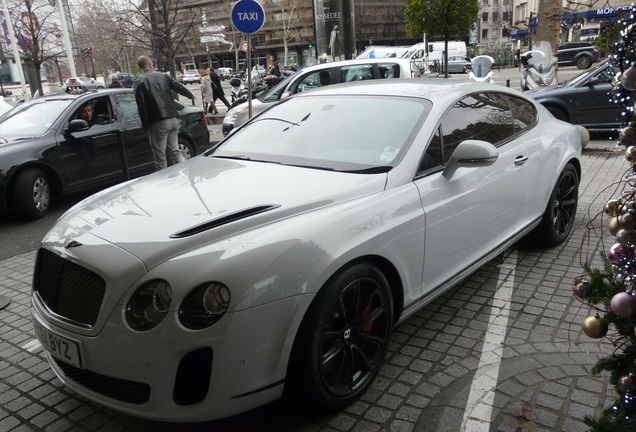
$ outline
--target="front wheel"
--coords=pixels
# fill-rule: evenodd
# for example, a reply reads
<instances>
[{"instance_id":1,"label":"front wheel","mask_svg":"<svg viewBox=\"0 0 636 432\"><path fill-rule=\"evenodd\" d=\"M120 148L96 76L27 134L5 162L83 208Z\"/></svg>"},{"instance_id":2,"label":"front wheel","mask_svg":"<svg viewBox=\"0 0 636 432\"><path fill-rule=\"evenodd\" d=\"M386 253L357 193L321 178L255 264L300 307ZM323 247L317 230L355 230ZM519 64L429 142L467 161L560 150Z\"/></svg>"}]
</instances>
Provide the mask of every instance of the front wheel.
<instances>
[{"instance_id":1,"label":"front wheel","mask_svg":"<svg viewBox=\"0 0 636 432\"><path fill-rule=\"evenodd\" d=\"M47 214L51 199L50 182L48 176L43 170L35 168L25 170L19 174L15 184L15 198L16 208L20 216L28 220L34 220L42 218Z\"/></svg>"},{"instance_id":2,"label":"front wheel","mask_svg":"<svg viewBox=\"0 0 636 432\"><path fill-rule=\"evenodd\" d=\"M302 322L295 341L286 382L286 392L297 400L301 400L315 407L329 409L341 409L354 401L372 384L381 367L391 335L393 320L392 300L387 279L378 268L369 264L362 263L349 266L336 273L318 293L309 308Z\"/></svg>"},{"instance_id":3,"label":"front wheel","mask_svg":"<svg viewBox=\"0 0 636 432\"><path fill-rule=\"evenodd\" d=\"M531 235L533 241L542 246L552 247L560 244L567 239L573 227L577 210L579 178L576 170L572 164L567 164L559 177L550 197L549 201L541 221Z\"/></svg>"}]
</instances>

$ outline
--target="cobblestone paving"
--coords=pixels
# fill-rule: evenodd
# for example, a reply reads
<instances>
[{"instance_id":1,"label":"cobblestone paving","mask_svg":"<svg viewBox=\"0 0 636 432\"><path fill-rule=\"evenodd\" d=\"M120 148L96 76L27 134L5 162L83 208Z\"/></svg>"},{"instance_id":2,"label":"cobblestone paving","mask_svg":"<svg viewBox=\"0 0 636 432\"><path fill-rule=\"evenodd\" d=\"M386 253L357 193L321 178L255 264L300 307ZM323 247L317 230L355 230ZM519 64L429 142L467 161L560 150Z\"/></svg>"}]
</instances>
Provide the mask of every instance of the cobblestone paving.
<instances>
[{"instance_id":1,"label":"cobblestone paving","mask_svg":"<svg viewBox=\"0 0 636 432\"><path fill-rule=\"evenodd\" d=\"M35 250L0 262L0 295L11 297L12 303L0 313L0 431L288 431L395 432L460 431L471 386L476 377L485 335L492 312L501 306L495 295L502 280L513 286L499 372L479 368L481 374L498 376L487 428L466 430L515 431L585 431L583 420L586 415L597 415L616 398L606 376L594 376L589 372L598 359L612 350L608 342L587 338L581 331L581 324L590 311L571 296L572 280L582 273L581 260L588 256L598 266L598 253L605 248L596 237L587 237L587 223L616 191L613 185L628 167L621 154L610 140L607 144L584 150L580 200L576 230L566 243L554 249L538 250L520 244L507 251L413 316L395 330L385 363L377 380L360 400L339 413L313 413L278 402L242 415L219 421L195 424L158 423L123 415L96 405L63 388L46 363L41 347L35 343L29 310L29 294Z\"/></svg>"}]
</instances>

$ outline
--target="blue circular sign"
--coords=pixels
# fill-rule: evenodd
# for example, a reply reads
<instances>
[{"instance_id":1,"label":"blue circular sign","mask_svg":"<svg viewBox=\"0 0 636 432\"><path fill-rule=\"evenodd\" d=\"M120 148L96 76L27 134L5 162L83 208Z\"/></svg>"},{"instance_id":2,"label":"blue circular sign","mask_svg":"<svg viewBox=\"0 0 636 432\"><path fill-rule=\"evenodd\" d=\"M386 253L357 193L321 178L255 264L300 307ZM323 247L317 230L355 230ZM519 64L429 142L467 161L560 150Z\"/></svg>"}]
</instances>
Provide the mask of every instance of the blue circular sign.
<instances>
[{"instance_id":1,"label":"blue circular sign","mask_svg":"<svg viewBox=\"0 0 636 432\"><path fill-rule=\"evenodd\" d=\"M259 31L265 22L265 13L263 8L260 3L254 0L240 0L233 6L231 14L233 24L237 30L243 33L250 34Z\"/></svg>"}]
</instances>

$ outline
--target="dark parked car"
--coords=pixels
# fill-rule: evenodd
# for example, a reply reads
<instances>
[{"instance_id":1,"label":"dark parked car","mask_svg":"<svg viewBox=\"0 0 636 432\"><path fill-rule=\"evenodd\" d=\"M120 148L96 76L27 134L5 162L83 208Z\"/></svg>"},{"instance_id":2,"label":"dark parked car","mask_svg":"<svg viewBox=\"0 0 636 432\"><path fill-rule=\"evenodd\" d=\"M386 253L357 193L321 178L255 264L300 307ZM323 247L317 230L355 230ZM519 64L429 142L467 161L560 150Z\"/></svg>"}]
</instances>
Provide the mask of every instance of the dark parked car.
<instances>
[{"instance_id":1,"label":"dark parked car","mask_svg":"<svg viewBox=\"0 0 636 432\"><path fill-rule=\"evenodd\" d=\"M608 62L604 62L555 87L549 87L525 93L539 102L544 106L557 118L575 124L591 128L610 128L619 127L622 122L621 112L625 109L621 104L615 103L611 100L610 92L613 88L612 81L620 69Z\"/></svg>"},{"instance_id":2,"label":"dark parked car","mask_svg":"<svg viewBox=\"0 0 636 432\"><path fill-rule=\"evenodd\" d=\"M33 220L43 217L47 212L52 200L60 196L108 186L151 173L155 171L153 159L147 132L142 128L132 90L123 88L102 90L78 94L53 94L31 100L19 105L0 120L0 212L15 211L21 218ZM185 157L189 158L202 152L209 147L209 133L202 108L180 105L180 118L179 143ZM79 107L90 102L99 121L91 126L78 115Z\"/></svg>"},{"instance_id":3,"label":"dark parked car","mask_svg":"<svg viewBox=\"0 0 636 432\"><path fill-rule=\"evenodd\" d=\"M562 66L575 65L580 69L587 69L591 67L593 63L599 61L599 48L591 42L581 41L576 41L574 42L567 42L559 45L557 49L558 65Z\"/></svg>"}]
</instances>

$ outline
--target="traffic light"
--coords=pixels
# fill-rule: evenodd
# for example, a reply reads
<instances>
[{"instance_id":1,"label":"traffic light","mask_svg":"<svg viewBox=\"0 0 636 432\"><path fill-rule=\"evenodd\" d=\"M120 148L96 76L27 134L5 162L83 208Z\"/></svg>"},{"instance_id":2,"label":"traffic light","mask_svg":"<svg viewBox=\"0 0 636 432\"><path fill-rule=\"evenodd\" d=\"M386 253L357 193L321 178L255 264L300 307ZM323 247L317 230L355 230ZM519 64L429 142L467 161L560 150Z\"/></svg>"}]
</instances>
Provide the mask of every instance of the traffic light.
<instances>
[{"instance_id":1,"label":"traffic light","mask_svg":"<svg viewBox=\"0 0 636 432\"><path fill-rule=\"evenodd\" d=\"M251 48L251 52L252 54L255 53L255 47L252 46Z\"/></svg>"},{"instance_id":2,"label":"traffic light","mask_svg":"<svg viewBox=\"0 0 636 432\"><path fill-rule=\"evenodd\" d=\"M86 50L86 55L90 57L92 57L92 51L91 47L88 47L84 50Z\"/></svg>"},{"instance_id":3,"label":"traffic light","mask_svg":"<svg viewBox=\"0 0 636 432\"><path fill-rule=\"evenodd\" d=\"M309 42L309 49L311 49L312 48L313 42L311 39Z\"/></svg>"}]
</instances>

